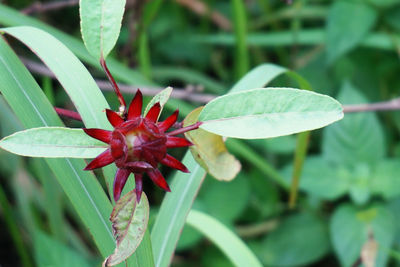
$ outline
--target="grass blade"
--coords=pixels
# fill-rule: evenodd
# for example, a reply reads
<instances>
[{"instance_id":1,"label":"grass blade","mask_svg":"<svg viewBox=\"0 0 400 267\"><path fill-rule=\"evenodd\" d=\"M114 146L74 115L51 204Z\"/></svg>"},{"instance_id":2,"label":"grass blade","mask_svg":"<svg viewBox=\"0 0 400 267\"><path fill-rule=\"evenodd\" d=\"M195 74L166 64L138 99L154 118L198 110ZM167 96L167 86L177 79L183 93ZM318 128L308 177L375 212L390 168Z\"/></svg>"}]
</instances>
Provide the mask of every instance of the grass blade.
<instances>
[{"instance_id":1,"label":"grass blade","mask_svg":"<svg viewBox=\"0 0 400 267\"><path fill-rule=\"evenodd\" d=\"M235 266L244 266L261 267L262 265L255 255L251 251L242 240L238 237L230 230L224 225L218 221L214 218L202 212L194 210L191 210L187 218L187 223L205 235L209 239L217 246L221 249L224 254L228 257Z\"/></svg>"},{"instance_id":2,"label":"grass blade","mask_svg":"<svg viewBox=\"0 0 400 267\"><path fill-rule=\"evenodd\" d=\"M85 224L91 232L95 242L103 256L107 256L112 251L114 246L114 242L108 217L111 211L111 205L100 185L91 173L81 171L85 165L84 160L60 159L46 159L47 162L80 216ZM62 126L62 123L34 79L19 60L12 50L8 46L5 41L1 39L0 44L0 87L1 92L24 126L28 128L40 126Z\"/></svg>"},{"instance_id":3,"label":"grass blade","mask_svg":"<svg viewBox=\"0 0 400 267\"><path fill-rule=\"evenodd\" d=\"M246 12L246 8L244 4L244 1L240 0L232 0L231 3L233 16L234 20L235 40L236 47L235 52L235 67L236 77L240 78L245 75L249 68L249 56L248 52L246 39L247 31Z\"/></svg>"},{"instance_id":4,"label":"grass blade","mask_svg":"<svg viewBox=\"0 0 400 267\"><path fill-rule=\"evenodd\" d=\"M164 267L169 266L173 256L174 251L180 235L181 230L185 223L186 217L189 212L195 198L206 173L195 161L190 153L187 152L182 162L191 172L190 174L178 172L174 175L170 188L171 188L171 193L167 193L163 201L156 220L151 232L151 237L153 248L155 263L155 267Z\"/></svg>"},{"instance_id":5,"label":"grass blade","mask_svg":"<svg viewBox=\"0 0 400 267\"><path fill-rule=\"evenodd\" d=\"M51 35L39 29L31 27L14 27L12 28L3 29L4 31L25 43L31 49L46 63L55 74L74 103L82 117L84 122L87 127L93 127L106 129L111 127L102 111L109 106L101 92L87 70L71 51ZM104 169L110 189L115 172L115 167L111 166ZM133 182L129 181L126 187L133 188ZM109 226L108 217L111 211L111 209L106 214L107 221L106 225ZM152 254L152 250L146 250L146 253ZM80 166L80 171L84 168ZM84 175L91 175L84 173ZM51 111L55 114L54 110ZM36 103L34 100L32 103Z\"/></svg>"}]
</instances>

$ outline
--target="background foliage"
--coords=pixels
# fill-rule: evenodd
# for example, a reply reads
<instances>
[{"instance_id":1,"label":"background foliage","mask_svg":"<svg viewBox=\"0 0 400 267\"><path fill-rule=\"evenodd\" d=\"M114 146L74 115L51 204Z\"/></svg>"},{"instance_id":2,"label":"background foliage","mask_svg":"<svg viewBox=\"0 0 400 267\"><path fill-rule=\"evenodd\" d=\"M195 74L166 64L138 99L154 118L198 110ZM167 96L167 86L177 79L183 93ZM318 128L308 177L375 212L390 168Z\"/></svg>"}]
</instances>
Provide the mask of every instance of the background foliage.
<instances>
[{"instance_id":1,"label":"background foliage","mask_svg":"<svg viewBox=\"0 0 400 267\"><path fill-rule=\"evenodd\" d=\"M168 86L185 90L190 100L170 100L165 107L169 112L179 106L182 117L201 103L204 96L225 94L250 69L264 63L274 63L294 70L305 78L315 91L336 97L343 104L357 104L390 100L398 96L400 91L399 62L400 1L394 0L294 0L291 5L281 1L212 1L180 0L179 1L128 1L117 47L111 52L109 65L119 82L142 88L162 88ZM378 247L376 266L398 265L400 194L400 145L399 140L400 112L391 112L346 114L343 120L322 130L313 131L301 178L298 203L295 209L288 209L288 194L296 145L294 136L249 141L227 140L228 150L241 160L242 170L234 180L227 182L206 177L193 207L212 216L240 236L265 266L353 266L372 232ZM9 231L1 231L3 246L1 264L5 266L62 266L96 266L103 260L74 209L61 189L53 173L42 160L17 157L0 149L0 186L1 226ZM98 82L105 79L81 45L77 0L60 9L47 9L49 1L34 2L26 0L12 0L0 4L0 24L7 26L29 25L44 29L66 44L87 66ZM196 230L196 220L213 223L193 213L183 231L171 266L232 266L231 261L212 243ZM40 61L15 39L7 38L31 70L50 102L58 107L73 108L67 95L58 82L33 64ZM22 129L22 125L0 97L0 132L2 137ZM165 193L150 184L144 184L151 205L150 228ZM279 76L270 85L293 87L297 86L288 76ZM114 94L103 90L108 101L115 110L117 103ZM82 127L81 123L65 119L65 124L72 127ZM194 2L206 7L202 12L193 8ZM261 72L254 80L264 79L266 74ZM166 178L175 175L165 168ZM182 157L184 150L178 151L173 156ZM201 178L193 178L195 183L201 183ZM125 94L129 102L133 94ZM202 175L193 170L193 177Z\"/></svg>"}]
</instances>

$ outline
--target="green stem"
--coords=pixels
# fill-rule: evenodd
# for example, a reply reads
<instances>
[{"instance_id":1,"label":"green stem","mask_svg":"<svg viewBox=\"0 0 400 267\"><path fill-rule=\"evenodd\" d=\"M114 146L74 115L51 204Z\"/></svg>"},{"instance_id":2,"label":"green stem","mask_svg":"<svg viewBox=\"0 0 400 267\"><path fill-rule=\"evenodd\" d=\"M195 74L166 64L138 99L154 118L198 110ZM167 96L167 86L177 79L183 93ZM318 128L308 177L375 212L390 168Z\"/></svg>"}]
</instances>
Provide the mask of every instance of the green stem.
<instances>
[{"instance_id":1,"label":"green stem","mask_svg":"<svg viewBox=\"0 0 400 267\"><path fill-rule=\"evenodd\" d=\"M246 74L249 69L249 56L247 48L246 40L247 30L246 8L244 4L244 1L240 0L232 0L231 2L233 18L234 22L234 27L236 43L235 54L234 59L235 57L235 72L237 79L241 78L245 74Z\"/></svg>"}]
</instances>

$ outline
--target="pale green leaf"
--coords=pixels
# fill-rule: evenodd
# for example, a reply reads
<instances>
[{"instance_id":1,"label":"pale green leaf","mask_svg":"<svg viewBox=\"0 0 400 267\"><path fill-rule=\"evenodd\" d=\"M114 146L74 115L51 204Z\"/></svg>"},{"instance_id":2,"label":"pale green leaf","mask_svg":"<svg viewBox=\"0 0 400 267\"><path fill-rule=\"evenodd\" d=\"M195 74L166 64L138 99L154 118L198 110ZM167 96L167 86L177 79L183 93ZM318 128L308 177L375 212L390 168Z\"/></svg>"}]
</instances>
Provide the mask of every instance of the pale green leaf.
<instances>
[{"instance_id":1,"label":"pale green leaf","mask_svg":"<svg viewBox=\"0 0 400 267\"><path fill-rule=\"evenodd\" d=\"M132 190L121 198L116 204L110 217L110 221L112 222L113 232L117 242L117 246L113 254L107 257L105 261L105 266L113 266L127 259L131 255L133 254L141 242L145 234L147 228L149 216L149 205L146 194L142 192L141 201L137 204L135 191Z\"/></svg>"},{"instance_id":2,"label":"pale green leaf","mask_svg":"<svg viewBox=\"0 0 400 267\"><path fill-rule=\"evenodd\" d=\"M119 35L121 26L121 23L125 7L125 0L80 0L80 7L81 29L83 39L89 53L98 60L101 58L106 58L115 45Z\"/></svg>"},{"instance_id":3,"label":"pale green leaf","mask_svg":"<svg viewBox=\"0 0 400 267\"><path fill-rule=\"evenodd\" d=\"M204 108L199 117L200 121L204 122L201 126L202 129L222 136L247 139L266 138L281 136L300 132L320 128L339 120L343 117L342 107L339 102L328 96L323 95L308 91L289 88L261 88L235 93L219 97L208 103Z\"/></svg>"},{"instance_id":4,"label":"pale green leaf","mask_svg":"<svg viewBox=\"0 0 400 267\"><path fill-rule=\"evenodd\" d=\"M0 140L0 147L15 154L32 157L44 157L55 158L59 157L82 158L94 158L104 151L109 146L106 144L96 140L84 133L82 129L74 129L62 127L39 127L17 132Z\"/></svg>"},{"instance_id":5,"label":"pale green leaf","mask_svg":"<svg viewBox=\"0 0 400 267\"><path fill-rule=\"evenodd\" d=\"M282 67L278 65L267 63L268 64L263 64L256 67L249 72L234 85L228 93L231 93L248 90L255 88L262 88L269 84L274 79L282 74L285 74L290 77L294 79L298 84L301 89L311 90L310 84L301 76L294 72L286 68Z\"/></svg>"},{"instance_id":6,"label":"pale green leaf","mask_svg":"<svg viewBox=\"0 0 400 267\"><path fill-rule=\"evenodd\" d=\"M229 92L232 93L246 90L256 88L262 88L277 76L287 71L287 69L278 65L270 64L262 64L253 69L249 72L234 85Z\"/></svg>"},{"instance_id":7,"label":"pale green leaf","mask_svg":"<svg viewBox=\"0 0 400 267\"><path fill-rule=\"evenodd\" d=\"M353 266L360 256L362 246L367 240L370 231L379 245L377 259L375 267L382 267L386 266L388 259L388 255L391 246L394 240L395 232L395 223L393 215L384 207L377 205L362 209L358 209L355 207L347 204L339 207L334 213L331 219L330 231L334 249L340 261L342 266L347 267Z\"/></svg>"},{"instance_id":8,"label":"pale green leaf","mask_svg":"<svg viewBox=\"0 0 400 267\"><path fill-rule=\"evenodd\" d=\"M168 87L166 88L153 97L146 107L144 113L144 115L146 115L152 106L158 102L159 103L160 103L161 108L160 113L160 115L162 111L164 106L167 102L172 92L173 88L172 87Z\"/></svg>"},{"instance_id":9,"label":"pale green leaf","mask_svg":"<svg viewBox=\"0 0 400 267\"><path fill-rule=\"evenodd\" d=\"M187 219L187 223L205 235L209 239L217 246L221 249L224 254L228 257L235 266L248 266L257 267L262 265L258 259L242 240L224 225L212 217L200 211L192 210L189 214Z\"/></svg>"}]
</instances>

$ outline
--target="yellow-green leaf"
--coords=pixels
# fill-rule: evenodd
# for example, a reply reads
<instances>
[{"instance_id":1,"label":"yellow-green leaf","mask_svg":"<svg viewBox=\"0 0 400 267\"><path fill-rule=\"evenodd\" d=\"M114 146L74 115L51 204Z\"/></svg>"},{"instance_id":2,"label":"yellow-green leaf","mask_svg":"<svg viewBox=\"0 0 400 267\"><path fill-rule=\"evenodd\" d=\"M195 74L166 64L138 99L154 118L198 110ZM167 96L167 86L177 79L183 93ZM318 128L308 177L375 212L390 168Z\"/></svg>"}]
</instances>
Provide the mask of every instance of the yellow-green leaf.
<instances>
[{"instance_id":1,"label":"yellow-green leaf","mask_svg":"<svg viewBox=\"0 0 400 267\"><path fill-rule=\"evenodd\" d=\"M224 180L228 181L234 178L241 169L241 164L235 157L228 152L225 145L222 137L211 133L201 129L185 133L186 137L194 144L190 149L196 161L214 177L219 180ZM203 108L204 107L199 107L191 112L184 120L184 126L190 125L197 122L199 115Z\"/></svg>"}]
</instances>

